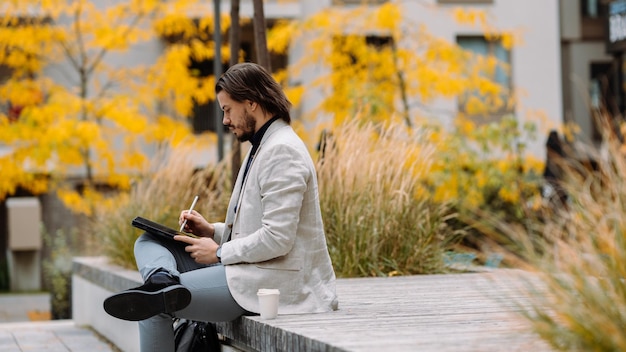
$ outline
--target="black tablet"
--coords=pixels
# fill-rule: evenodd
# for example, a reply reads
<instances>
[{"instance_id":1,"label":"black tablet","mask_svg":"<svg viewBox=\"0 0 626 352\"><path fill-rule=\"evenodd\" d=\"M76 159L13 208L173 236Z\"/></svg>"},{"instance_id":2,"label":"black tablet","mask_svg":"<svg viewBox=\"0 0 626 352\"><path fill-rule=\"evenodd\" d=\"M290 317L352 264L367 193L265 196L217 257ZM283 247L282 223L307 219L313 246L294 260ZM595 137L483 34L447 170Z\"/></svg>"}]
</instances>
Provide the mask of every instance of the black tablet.
<instances>
[{"instance_id":1,"label":"black tablet","mask_svg":"<svg viewBox=\"0 0 626 352\"><path fill-rule=\"evenodd\" d=\"M196 235L179 231L138 216L132 220L131 224L135 227L156 235L170 239L177 235L183 235L195 238L199 238Z\"/></svg>"}]
</instances>

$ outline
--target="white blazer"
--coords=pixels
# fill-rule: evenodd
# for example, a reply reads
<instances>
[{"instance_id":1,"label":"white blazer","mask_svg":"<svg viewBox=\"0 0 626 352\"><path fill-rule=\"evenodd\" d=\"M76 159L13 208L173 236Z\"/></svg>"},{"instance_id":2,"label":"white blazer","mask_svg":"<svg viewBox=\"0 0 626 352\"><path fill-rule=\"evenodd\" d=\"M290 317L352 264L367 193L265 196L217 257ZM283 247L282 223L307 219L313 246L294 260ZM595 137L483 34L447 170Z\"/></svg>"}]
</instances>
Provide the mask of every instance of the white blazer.
<instances>
[{"instance_id":1,"label":"white blazer","mask_svg":"<svg viewBox=\"0 0 626 352\"><path fill-rule=\"evenodd\" d=\"M225 269L228 285L232 295L239 305L251 312L259 312L256 293L259 288L280 289L279 314L288 314L325 312L337 309L338 303L335 287L335 275L328 251L320 209L316 171L310 155L305 145L290 126L282 120L276 120L268 128L252 161L246 179L242 181L244 166L240 171L232 193L225 223L216 223L214 240L222 245L221 256ZM246 165L250 151L242 164Z\"/></svg>"}]
</instances>

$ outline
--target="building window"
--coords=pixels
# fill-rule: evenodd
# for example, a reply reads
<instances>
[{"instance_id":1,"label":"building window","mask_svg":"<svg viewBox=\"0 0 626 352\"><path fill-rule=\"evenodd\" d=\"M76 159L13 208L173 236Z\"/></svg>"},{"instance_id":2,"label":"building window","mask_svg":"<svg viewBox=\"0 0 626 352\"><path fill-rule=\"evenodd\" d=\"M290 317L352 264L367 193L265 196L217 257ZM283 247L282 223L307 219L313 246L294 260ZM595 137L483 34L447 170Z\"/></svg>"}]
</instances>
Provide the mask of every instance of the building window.
<instances>
[{"instance_id":1,"label":"building window","mask_svg":"<svg viewBox=\"0 0 626 352\"><path fill-rule=\"evenodd\" d=\"M609 92L611 85L609 81L610 77L607 75L610 71L611 65L610 63L592 63L590 69L590 104L592 109L598 110L606 107L606 97Z\"/></svg>"},{"instance_id":2,"label":"building window","mask_svg":"<svg viewBox=\"0 0 626 352\"><path fill-rule=\"evenodd\" d=\"M226 133L229 130L222 124L222 120L216 117L216 100L210 100L202 105L194 101L190 117L193 132L197 134L209 131L216 132L218 128L222 128ZM243 53L243 61L250 62L258 62L254 49L254 37L252 23L249 23L241 27L240 39L241 50ZM214 60L210 59L202 60L196 60L190 57L189 71L198 77L205 78L214 74ZM286 68L288 60L286 54L280 54L270 53L270 61L273 73ZM181 39L176 36L164 38L168 43L175 43ZM213 35L210 33L205 33L205 40L213 41ZM222 73L228 69L228 63L222 63ZM228 35L223 35L223 44L228 45ZM274 21L268 21L267 25L269 29L274 25Z\"/></svg>"},{"instance_id":3,"label":"building window","mask_svg":"<svg viewBox=\"0 0 626 352\"><path fill-rule=\"evenodd\" d=\"M6 115L11 122L15 121L20 115L15 113L15 109L10 102L3 97L0 101L0 113ZM5 65L0 65L0 84L5 84L7 80L11 77L12 73L11 68Z\"/></svg>"},{"instance_id":4,"label":"building window","mask_svg":"<svg viewBox=\"0 0 626 352\"><path fill-rule=\"evenodd\" d=\"M583 40L605 40L608 27L607 23L608 9L608 2L605 0L583 0L580 2L581 10L581 35Z\"/></svg>"},{"instance_id":5,"label":"building window","mask_svg":"<svg viewBox=\"0 0 626 352\"><path fill-rule=\"evenodd\" d=\"M330 101L334 108L336 116L352 116L358 112L371 117L380 115L381 111L388 111L393 108L395 88L394 77L383 73L387 71L380 68L393 66L391 51L393 46L393 40L390 36L362 35L346 35L333 38L333 53L334 59L330 61L333 72L331 83L334 94Z\"/></svg>"},{"instance_id":6,"label":"building window","mask_svg":"<svg viewBox=\"0 0 626 352\"><path fill-rule=\"evenodd\" d=\"M598 141L602 139L603 124L609 124L611 128L616 128L617 124L615 116L619 116L620 112L619 91L618 75L615 65L610 62L591 63L590 70L589 92L591 113L593 117L593 130L592 135L594 139Z\"/></svg>"},{"instance_id":7,"label":"building window","mask_svg":"<svg viewBox=\"0 0 626 352\"><path fill-rule=\"evenodd\" d=\"M582 0L581 3L582 9L582 13L583 17L592 18L596 18L600 17L600 0Z\"/></svg>"},{"instance_id":8,"label":"building window","mask_svg":"<svg viewBox=\"0 0 626 352\"><path fill-rule=\"evenodd\" d=\"M211 100L203 104L200 104L194 101L191 116L191 121L194 134L195 133L201 133L207 131L211 131L216 132L218 124L215 115L215 100ZM197 77L205 78L214 74L214 60L208 60L198 61L191 59L190 61L189 70L196 73Z\"/></svg>"},{"instance_id":9,"label":"building window","mask_svg":"<svg viewBox=\"0 0 626 352\"><path fill-rule=\"evenodd\" d=\"M488 97L478 92L471 92L459 97L459 111L463 112L474 119L476 123L485 122L490 122L499 119L502 115L514 112L514 105L510 103L511 99L510 93L512 89L511 68L511 56L510 51L503 46L500 40L488 40L482 36L458 36L457 42L463 49L481 57L494 58L498 61L494 69L485 69L482 74L491 81L496 83L504 89L497 102L493 102L493 97ZM476 113L469 104L473 101L481 101L489 110L484 109L480 113Z\"/></svg>"}]
</instances>

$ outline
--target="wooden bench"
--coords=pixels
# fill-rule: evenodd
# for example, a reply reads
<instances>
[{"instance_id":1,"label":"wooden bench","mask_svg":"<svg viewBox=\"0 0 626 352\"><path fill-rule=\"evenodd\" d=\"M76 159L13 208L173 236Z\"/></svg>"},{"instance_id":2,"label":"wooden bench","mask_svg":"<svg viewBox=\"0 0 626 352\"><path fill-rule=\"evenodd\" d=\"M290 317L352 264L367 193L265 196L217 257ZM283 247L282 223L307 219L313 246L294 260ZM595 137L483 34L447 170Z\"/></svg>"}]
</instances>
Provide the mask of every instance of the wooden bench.
<instances>
[{"instance_id":1,"label":"wooden bench","mask_svg":"<svg viewBox=\"0 0 626 352\"><path fill-rule=\"evenodd\" d=\"M338 279L339 310L331 313L296 315L279 315L276 319L264 321L257 316L240 318L232 322L218 324L218 330L225 339L224 350L297 352L302 351L491 351L514 350L550 351L549 346L528 330L529 326L516 310L527 299L519 289L522 276L528 279L529 275L516 270L496 269L489 272L380 278ZM74 258L73 279L73 318L78 325L88 325L126 352L138 351L137 323L122 321L107 315L102 308L102 301L112 293L138 285L141 280L136 270L127 270L111 265L102 257Z\"/></svg>"},{"instance_id":2,"label":"wooden bench","mask_svg":"<svg viewBox=\"0 0 626 352\"><path fill-rule=\"evenodd\" d=\"M514 301L522 302L527 299L519 290L521 272L499 269L490 272L381 278L341 279L337 281L340 309L332 313L297 315L280 315L277 319L264 321L257 317L244 317L232 322L218 324L218 329L224 336L227 344L243 351L448 351L491 351L514 350L550 351L549 346L532 333L524 319L516 312L517 306Z\"/></svg>"}]
</instances>

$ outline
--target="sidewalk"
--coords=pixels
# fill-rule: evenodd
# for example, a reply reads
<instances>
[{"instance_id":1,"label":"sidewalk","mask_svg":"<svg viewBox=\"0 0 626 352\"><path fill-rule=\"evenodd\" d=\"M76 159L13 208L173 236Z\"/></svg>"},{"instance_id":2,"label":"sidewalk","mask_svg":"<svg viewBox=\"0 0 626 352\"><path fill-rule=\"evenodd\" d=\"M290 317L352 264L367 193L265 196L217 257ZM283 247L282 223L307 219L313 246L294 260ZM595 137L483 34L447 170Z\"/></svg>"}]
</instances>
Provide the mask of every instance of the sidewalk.
<instances>
[{"instance_id":1,"label":"sidewalk","mask_svg":"<svg viewBox=\"0 0 626 352\"><path fill-rule=\"evenodd\" d=\"M37 294L0 294L0 351L12 352L33 351L52 351L56 352L79 351L98 351L115 352L119 350L100 338L97 333L87 328L76 326L72 320L32 320L39 319L49 319L50 301L48 294L39 293Z\"/></svg>"}]
</instances>

